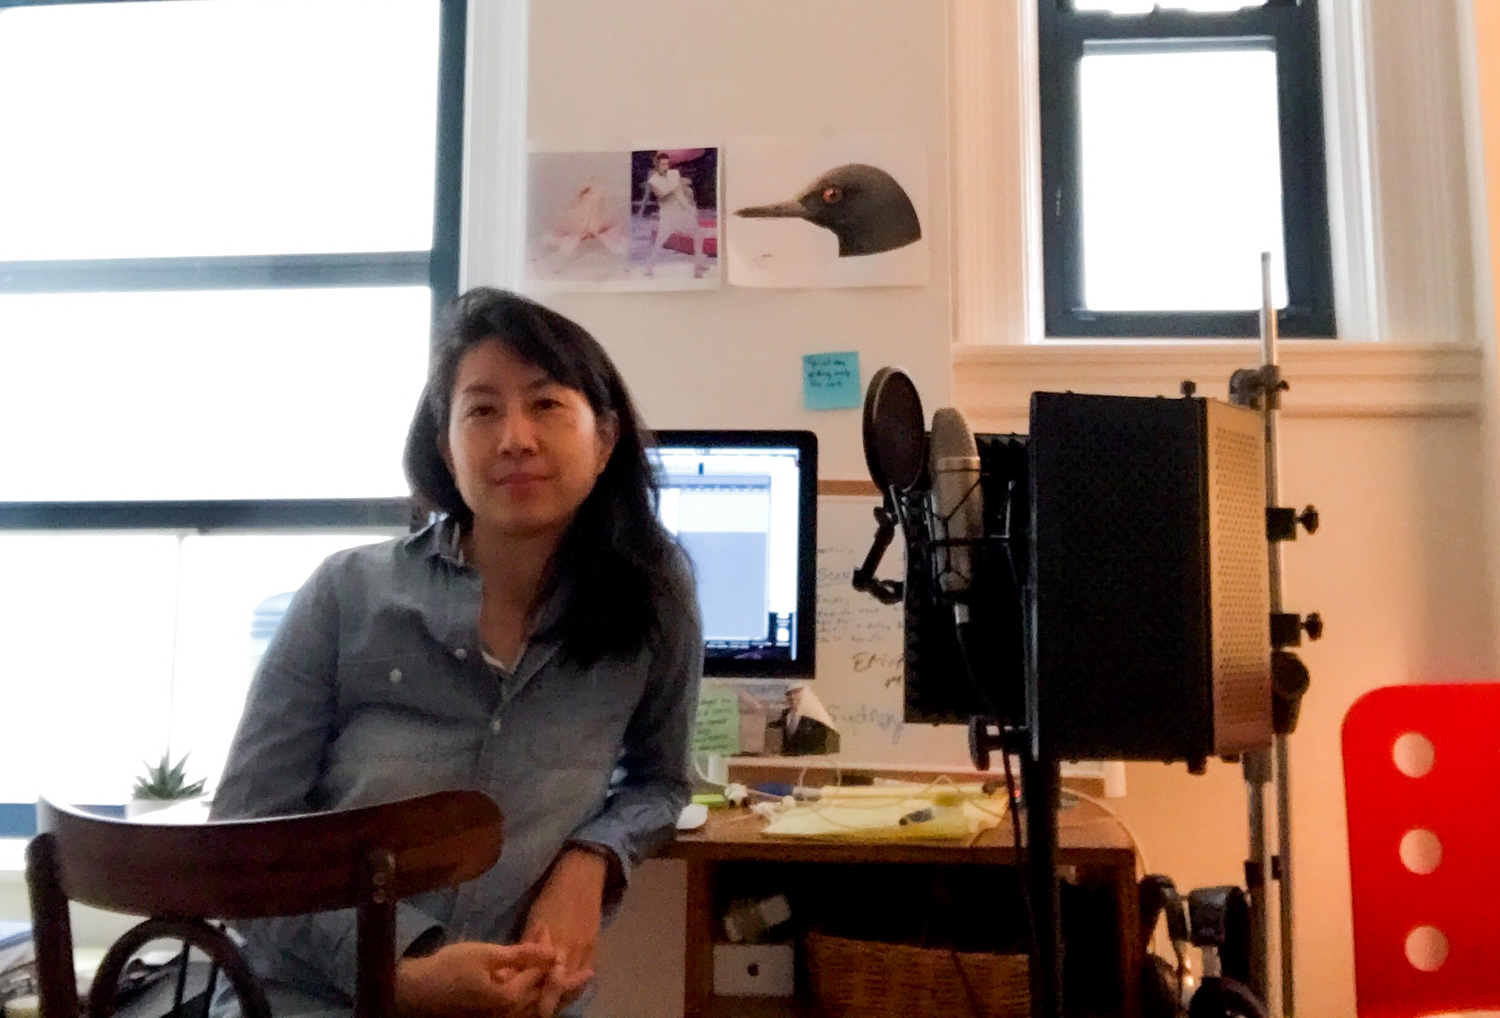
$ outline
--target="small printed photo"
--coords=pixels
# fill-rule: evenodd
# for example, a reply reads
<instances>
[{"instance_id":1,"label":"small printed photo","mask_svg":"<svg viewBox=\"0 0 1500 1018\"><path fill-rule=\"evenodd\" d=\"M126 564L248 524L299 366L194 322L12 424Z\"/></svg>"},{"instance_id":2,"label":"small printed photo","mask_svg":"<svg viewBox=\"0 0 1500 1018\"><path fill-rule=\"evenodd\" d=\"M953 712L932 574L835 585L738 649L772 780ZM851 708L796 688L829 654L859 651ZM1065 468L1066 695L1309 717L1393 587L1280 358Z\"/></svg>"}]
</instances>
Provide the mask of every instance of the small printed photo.
<instances>
[{"instance_id":1,"label":"small printed photo","mask_svg":"<svg viewBox=\"0 0 1500 1018\"><path fill-rule=\"evenodd\" d=\"M607 290L630 278L629 242L630 223L629 154L624 152L574 152L566 153L533 153L529 159L527 235L525 278L535 289Z\"/></svg>"},{"instance_id":2,"label":"small printed photo","mask_svg":"<svg viewBox=\"0 0 1500 1018\"><path fill-rule=\"evenodd\" d=\"M718 287L721 279L719 251L719 150L715 148L642 149L630 153L630 238L629 255L632 279L643 289L693 289Z\"/></svg>"},{"instance_id":3,"label":"small printed photo","mask_svg":"<svg viewBox=\"0 0 1500 1018\"><path fill-rule=\"evenodd\" d=\"M740 707L740 755L811 756L837 754L840 749L840 734L828 712L813 690L813 684L806 682L747 684L737 690Z\"/></svg>"}]
</instances>

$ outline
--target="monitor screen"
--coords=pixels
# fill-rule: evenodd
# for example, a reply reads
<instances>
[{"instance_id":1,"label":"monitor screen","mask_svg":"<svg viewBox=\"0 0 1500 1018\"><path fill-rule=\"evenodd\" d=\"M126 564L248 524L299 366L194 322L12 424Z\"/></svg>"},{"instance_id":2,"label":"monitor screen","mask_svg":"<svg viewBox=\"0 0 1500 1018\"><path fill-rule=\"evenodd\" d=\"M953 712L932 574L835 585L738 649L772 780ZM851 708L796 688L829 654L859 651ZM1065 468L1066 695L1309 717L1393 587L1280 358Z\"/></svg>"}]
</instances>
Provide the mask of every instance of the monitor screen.
<instances>
[{"instance_id":1,"label":"monitor screen","mask_svg":"<svg viewBox=\"0 0 1500 1018\"><path fill-rule=\"evenodd\" d=\"M692 559L704 628L706 677L812 678L814 666L817 453L815 435L804 431L657 431L657 446L650 451L660 488L658 516Z\"/></svg>"}]
</instances>

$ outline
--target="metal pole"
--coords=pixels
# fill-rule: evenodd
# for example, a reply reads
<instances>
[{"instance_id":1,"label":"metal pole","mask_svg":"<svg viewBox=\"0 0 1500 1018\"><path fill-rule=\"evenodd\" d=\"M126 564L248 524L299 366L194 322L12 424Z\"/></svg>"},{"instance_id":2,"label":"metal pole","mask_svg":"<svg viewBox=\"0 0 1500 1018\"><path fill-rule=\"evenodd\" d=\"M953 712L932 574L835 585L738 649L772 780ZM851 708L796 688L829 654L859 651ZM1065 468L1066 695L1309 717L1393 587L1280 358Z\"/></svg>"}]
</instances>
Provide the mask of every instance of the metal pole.
<instances>
[{"instance_id":1,"label":"metal pole","mask_svg":"<svg viewBox=\"0 0 1500 1018\"><path fill-rule=\"evenodd\" d=\"M1277 783L1280 914L1280 933L1281 989L1283 1018L1293 1018L1295 1013L1294 1000L1293 903L1290 787L1289 734L1276 735L1276 773Z\"/></svg>"},{"instance_id":2,"label":"metal pole","mask_svg":"<svg viewBox=\"0 0 1500 1018\"><path fill-rule=\"evenodd\" d=\"M1265 790L1271 778L1271 756L1267 750L1257 750L1244 754L1242 767L1247 785L1247 800L1249 843L1246 873L1251 959L1250 988L1260 1000L1267 1000L1269 987L1269 910L1267 888L1269 864L1265 823Z\"/></svg>"},{"instance_id":3,"label":"metal pole","mask_svg":"<svg viewBox=\"0 0 1500 1018\"><path fill-rule=\"evenodd\" d=\"M1048 755L1028 752L1021 756L1022 784L1026 815L1026 862L1035 939L1030 979L1031 999L1030 1014L1036 1018L1063 1018L1063 958L1060 889L1057 871L1060 795L1060 762Z\"/></svg>"},{"instance_id":4,"label":"metal pole","mask_svg":"<svg viewBox=\"0 0 1500 1018\"><path fill-rule=\"evenodd\" d=\"M1283 1018L1292 1018L1294 1013L1291 836L1288 735L1278 734L1275 738L1275 766L1277 805L1279 908L1281 990ZM1263 385L1263 411L1266 458L1265 462L1267 506L1279 507L1279 478L1280 470L1277 425L1282 384L1278 352L1279 330L1272 294L1271 253L1263 252L1261 256L1262 288L1261 333ZM1283 611L1282 541L1270 541L1269 548L1270 611L1276 615Z\"/></svg>"},{"instance_id":5,"label":"metal pole","mask_svg":"<svg viewBox=\"0 0 1500 1018\"><path fill-rule=\"evenodd\" d=\"M1270 750L1257 750L1244 755L1242 768L1247 787L1247 811L1249 851L1246 872L1251 957L1250 988L1261 1000L1268 1000L1270 986L1268 881L1271 874L1267 846L1265 792L1272 779L1272 758ZM1260 404L1263 418L1267 506L1276 506L1276 450L1273 411L1279 388L1276 341L1276 319L1271 279L1271 255L1264 251L1261 256L1262 305L1260 310L1261 366ZM1281 566L1278 542L1269 542L1270 611L1280 612L1280 578Z\"/></svg>"}]
</instances>

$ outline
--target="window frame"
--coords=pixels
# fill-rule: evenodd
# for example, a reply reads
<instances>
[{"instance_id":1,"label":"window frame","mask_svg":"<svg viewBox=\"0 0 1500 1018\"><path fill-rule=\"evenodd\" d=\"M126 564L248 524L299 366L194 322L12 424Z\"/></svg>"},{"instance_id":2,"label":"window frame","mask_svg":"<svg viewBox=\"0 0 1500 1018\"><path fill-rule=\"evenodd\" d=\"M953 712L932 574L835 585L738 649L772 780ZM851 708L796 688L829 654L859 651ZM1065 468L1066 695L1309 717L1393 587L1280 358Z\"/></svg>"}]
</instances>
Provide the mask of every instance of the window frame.
<instances>
[{"instance_id":1,"label":"window frame","mask_svg":"<svg viewBox=\"0 0 1500 1018\"><path fill-rule=\"evenodd\" d=\"M18 294L361 287L418 285L430 288L433 325L441 308L459 292L468 0L439 0L439 42L433 233L431 250L283 255L0 261L0 295ZM0 502L0 530L113 529L285 529L410 526L416 522L415 511L407 498L58 502ZM120 3L132 0L0 0L0 14L10 8Z\"/></svg>"},{"instance_id":2,"label":"window frame","mask_svg":"<svg viewBox=\"0 0 1500 1018\"><path fill-rule=\"evenodd\" d=\"M431 250L287 255L0 261L0 294L315 288L420 285L430 289L434 326L441 308L458 294L461 256L468 0L439 0L439 39L433 235ZM0 502L0 532L77 530L126 532L146 530L274 532L320 530L414 529L428 519L407 497L388 498L47 502ZM29 837L35 833L34 803L0 803L0 838ZM132 2L127 0L0 0L0 14L11 8ZM108 815L122 815L122 805L84 807Z\"/></svg>"},{"instance_id":3,"label":"window frame","mask_svg":"<svg viewBox=\"0 0 1500 1018\"><path fill-rule=\"evenodd\" d=\"M1247 46L1270 38L1277 58L1283 224L1289 304L1278 315L1282 335L1292 337L1334 337L1336 333L1317 0L1269 0L1261 7L1221 13L1158 9L1142 15L1073 10L1071 0L1038 0L1038 14L1045 334L1050 339L1244 338L1259 335L1258 310L1205 312L1185 311L1143 312L1093 311L1084 307L1079 70L1087 45L1100 42L1124 52L1188 52Z\"/></svg>"}]
</instances>

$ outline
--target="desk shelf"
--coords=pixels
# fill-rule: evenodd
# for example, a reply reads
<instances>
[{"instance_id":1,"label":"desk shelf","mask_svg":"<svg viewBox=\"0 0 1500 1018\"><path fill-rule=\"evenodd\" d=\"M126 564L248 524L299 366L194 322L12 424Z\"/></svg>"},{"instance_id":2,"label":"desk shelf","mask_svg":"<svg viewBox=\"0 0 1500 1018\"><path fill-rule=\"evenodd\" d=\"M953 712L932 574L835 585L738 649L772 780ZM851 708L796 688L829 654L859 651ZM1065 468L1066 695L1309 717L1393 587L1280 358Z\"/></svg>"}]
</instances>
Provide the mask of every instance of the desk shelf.
<instances>
[{"instance_id":1,"label":"desk shelf","mask_svg":"<svg viewBox=\"0 0 1500 1018\"><path fill-rule=\"evenodd\" d=\"M853 843L767 837L762 832L764 822L738 811L715 812L704 829L680 836L666 854L687 863L687 911L684 1015L692 1018L824 1018L799 975L797 998L719 997L713 992L713 946L723 938L718 925L730 882L741 887L747 874L760 874L773 883L779 869L789 887L817 888L819 870L825 866L839 867L839 876L849 875L843 867L855 866L884 880L926 881L940 873L961 881L965 872L983 878L981 867L1018 865L1008 823L987 832L972 844L945 842ZM1143 946L1139 943L1135 856L1126 832L1107 813L1085 802L1061 814L1059 828L1059 865L1072 882L1088 890L1101 904L1110 928L1102 933L1108 971L1101 973L1115 1003L1099 1014L1131 1018L1138 1014L1138 970ZM809 916L794 913L794 922L805 923Z\"/></svg>"}]
</instances>

